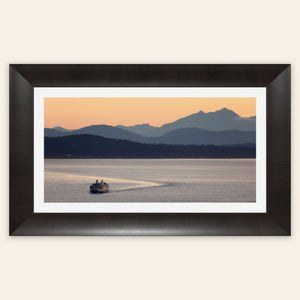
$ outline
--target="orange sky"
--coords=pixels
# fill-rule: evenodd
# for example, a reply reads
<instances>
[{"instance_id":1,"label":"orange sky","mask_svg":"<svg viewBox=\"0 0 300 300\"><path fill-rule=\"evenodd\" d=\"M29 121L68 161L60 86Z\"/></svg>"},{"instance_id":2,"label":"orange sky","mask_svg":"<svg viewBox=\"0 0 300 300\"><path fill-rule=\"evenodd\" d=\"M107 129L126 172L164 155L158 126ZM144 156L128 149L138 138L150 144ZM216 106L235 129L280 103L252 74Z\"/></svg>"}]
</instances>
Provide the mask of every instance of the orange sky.
<instances>
[{"instance_id":1,"label":"orange sky","mask_svg":"<svg viewBox=\"0 0 300 300\"><path fill-rule=\"evenodd\" d=\"M45 116L45 127L48 128L59 126L69 129L76 129L91 125L101 124L112 125L132 125L146 123L155 126L160 126L197 112L201 110L208 112L218 110L225 107L234 111L242 117L247 117L256 115L256 98L184 98L179 98L45 98L44 108Z\"/></svg>"}]
</instances>

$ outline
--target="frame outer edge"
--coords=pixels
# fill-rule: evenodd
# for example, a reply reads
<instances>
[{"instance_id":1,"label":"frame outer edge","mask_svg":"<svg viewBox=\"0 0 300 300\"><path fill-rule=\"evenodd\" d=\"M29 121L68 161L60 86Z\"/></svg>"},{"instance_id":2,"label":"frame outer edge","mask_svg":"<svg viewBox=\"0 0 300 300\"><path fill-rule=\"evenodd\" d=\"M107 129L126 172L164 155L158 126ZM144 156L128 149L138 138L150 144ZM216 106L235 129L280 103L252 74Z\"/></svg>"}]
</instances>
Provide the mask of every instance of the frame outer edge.
<instances>
[{"instance_id":1,"label":"frame outer edge","mask_svg":"<svg viewBox=\"0 0 300 300\"><path fill-rule=\"evenodd\" d=\"M290 65L151 65L25 65L10 65L10 206L10 235L167 235L290 235ZM267 118L267 127L271 134L267 136L267 151L269 151L267 161L267 172L271 177L267 177L268 209L268 214L182 214L178 215L162 214L119 215L101 214L88 215L82 214L33 214L33 86L54 86L58 81L62 87L66 83L77 84L81 86L117 86L121 83L133 87L135 80L139 81L136 86L146 81L150 87L155 81L160 86L175 86L180 82L181 86L204 86L207 82L210 87L219 86L257 86L267 87L267 109L269 117L279 117L279 122ZM16 182L20 185L19 193L14 192ZM89 75L88 79L81 81L84 76ZM278 133L284 140L277 139ZM277 155L287 155L278 159ZM272 190L276 185L277 181L279 186ZM181 74L177 69L183 70Z\"/></svg>"},{"instance_id":2,"label":"frame outer edge","mask_svg":"<svg viewBox=\"0 0 300 300\"><path fill-rule=\"evenodd\" d=\"M285 231L287 235L291 235L291 65L288 65L267 87L267 130L268 128L267 140L267 212L271 214L275 221L280 224Z\"/></svg>"},{"instance_id":3,"label":"frame outer edge","mask_svg":"<svg viewBox=\"0 0 300 300\"><path fill-rule=\"evenodd\" d=\"M11 66L9 68L9 155L9 194L10 198L9 207L9 234L13 235L16 229L29 217L33 214L33 86ZM22 169L17 167L22 165Z\"/></svg>"}]
</instances>

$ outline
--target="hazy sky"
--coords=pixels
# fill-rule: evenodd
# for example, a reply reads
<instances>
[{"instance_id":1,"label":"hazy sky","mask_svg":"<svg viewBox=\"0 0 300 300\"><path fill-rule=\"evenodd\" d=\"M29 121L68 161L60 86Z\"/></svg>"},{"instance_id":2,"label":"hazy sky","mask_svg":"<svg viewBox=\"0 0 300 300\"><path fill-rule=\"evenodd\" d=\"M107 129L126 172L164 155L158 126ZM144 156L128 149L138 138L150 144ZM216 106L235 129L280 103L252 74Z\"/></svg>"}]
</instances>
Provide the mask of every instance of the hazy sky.
<instances>
[{"instance_id":1,"label":"hazy sky","mask_svg":"<svg viewBox=\"0 0 300 300\"><path fill-rule=\"evenodd\" d=\"M247 117L256 115L256 98L180 98L45 98L45 104L44 108L45 114L45 127L50 128L60 126L69 129L77 129L85 126L102 124L115 126L116 125L133 125L145 123L155 126L160 126L166 123L172 122L180 118L184 117L202 110L206 112L216 111L225 107L232 110L243 117Z\"/></svg>"}]
</instances>

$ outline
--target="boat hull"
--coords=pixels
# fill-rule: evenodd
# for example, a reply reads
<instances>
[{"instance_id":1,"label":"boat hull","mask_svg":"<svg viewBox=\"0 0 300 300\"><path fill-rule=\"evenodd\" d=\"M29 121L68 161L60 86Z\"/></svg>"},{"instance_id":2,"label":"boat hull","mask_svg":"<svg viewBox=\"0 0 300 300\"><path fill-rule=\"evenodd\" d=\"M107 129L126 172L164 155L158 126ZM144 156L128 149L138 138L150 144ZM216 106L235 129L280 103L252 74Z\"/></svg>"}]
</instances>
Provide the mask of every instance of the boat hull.
<instances>
[{"instance_id":1,"label":"boat hull","mask_svg":"<svg viewBox=\"0 0 300 300\"><path fill-rule=\"evenodd\" d=\"M109 187L103 187L101 188L92 188L90 189L90 193L105 193L109 192Z\"/></svg>"}]
</instances>

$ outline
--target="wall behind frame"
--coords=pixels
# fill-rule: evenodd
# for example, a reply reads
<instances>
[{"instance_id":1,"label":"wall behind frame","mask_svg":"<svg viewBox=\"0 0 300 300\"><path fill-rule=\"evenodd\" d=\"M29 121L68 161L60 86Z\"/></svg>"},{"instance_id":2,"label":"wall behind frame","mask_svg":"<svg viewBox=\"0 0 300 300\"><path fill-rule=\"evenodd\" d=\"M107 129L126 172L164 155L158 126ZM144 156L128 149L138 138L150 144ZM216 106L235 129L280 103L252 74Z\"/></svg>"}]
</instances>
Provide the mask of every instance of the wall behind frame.
<instances>
[{"instance_id":1,"label":"wall behind frame","mask_svg":"<svg viewBox=\"0 0 300 300\"><path fill-rule=\"evenodd\" d=\"M208 2L194 1L83 1L0 1L0 100L1 164L0 239L0 299L7 299L102 299L209 299L299 299L300 292L296 282L300 267L299 212L297 179L300 167L300 159L295 155L300 149L300 142L296 138L296 132L300 130L298 91L295 83L299 77L300 54L298 34L300 23L297 13L300 7L296 1L275 2L271 1L212 1ZM8 238L8 63L292 63L292 237L277 238L253 237L201 237L197 238L171 237L134 237L124 238L108 237Z\"/></svg>"}]
</instances>

